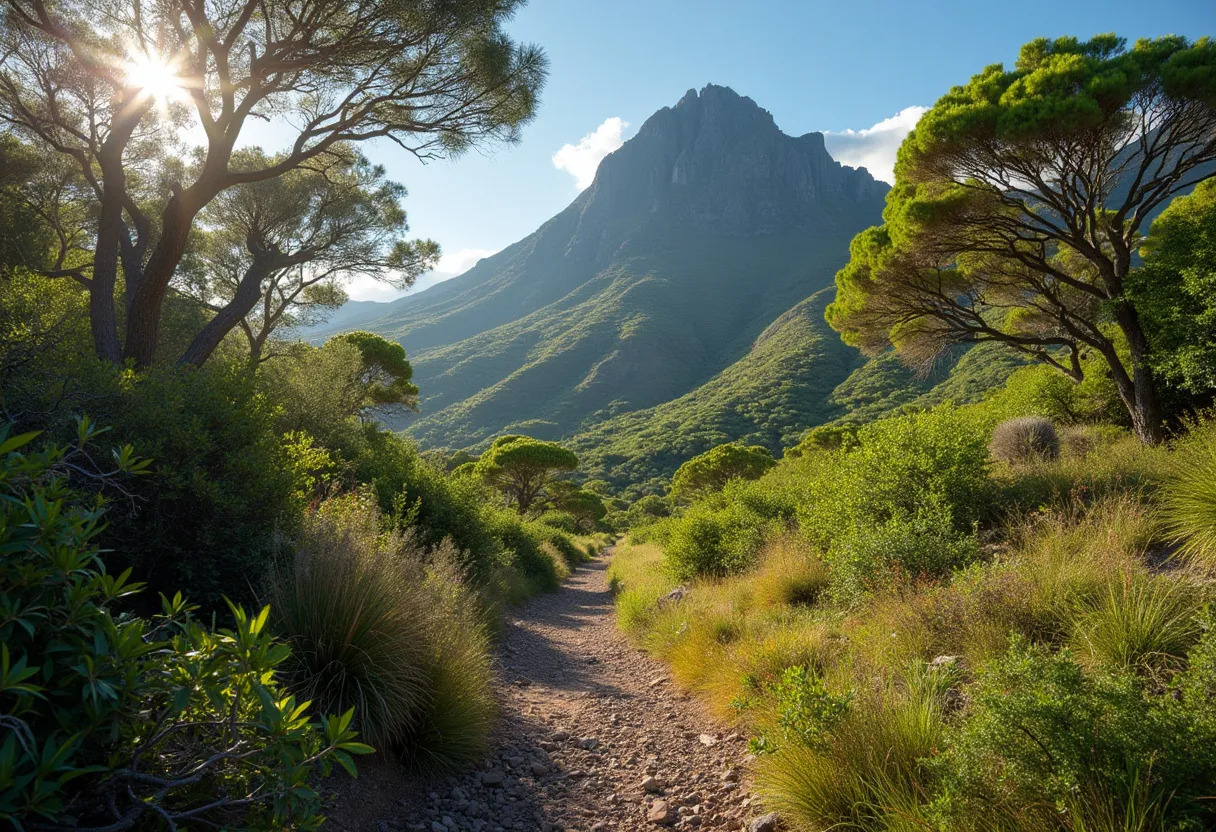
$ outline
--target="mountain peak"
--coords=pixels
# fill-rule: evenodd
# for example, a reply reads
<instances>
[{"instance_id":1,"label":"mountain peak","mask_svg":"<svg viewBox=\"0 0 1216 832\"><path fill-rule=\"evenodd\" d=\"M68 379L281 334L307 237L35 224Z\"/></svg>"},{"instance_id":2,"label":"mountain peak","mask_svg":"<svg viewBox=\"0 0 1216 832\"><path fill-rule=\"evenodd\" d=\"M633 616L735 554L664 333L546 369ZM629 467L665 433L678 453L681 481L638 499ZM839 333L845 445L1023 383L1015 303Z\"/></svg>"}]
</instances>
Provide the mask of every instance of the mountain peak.
<instances>
[{"instance_id":1,"label":"mountain peak","mask_svg":"<svg viewBox=\"0 0 1216 832\"><path fill-rule=\"evenodd\" d=\"M828 153L821 133L809 133L797 138L782 133L769 112L729 87L709 84L699 90L691 89L673 106L660 109L646 121L636 135L603 161L582 209L585 217L637 218L657 215L703 232L733 236L782 233L836 225L842 211L850 213L850 206L880 200L888 188L865 171L839 165Z\"/></svg>"}]
</instances>

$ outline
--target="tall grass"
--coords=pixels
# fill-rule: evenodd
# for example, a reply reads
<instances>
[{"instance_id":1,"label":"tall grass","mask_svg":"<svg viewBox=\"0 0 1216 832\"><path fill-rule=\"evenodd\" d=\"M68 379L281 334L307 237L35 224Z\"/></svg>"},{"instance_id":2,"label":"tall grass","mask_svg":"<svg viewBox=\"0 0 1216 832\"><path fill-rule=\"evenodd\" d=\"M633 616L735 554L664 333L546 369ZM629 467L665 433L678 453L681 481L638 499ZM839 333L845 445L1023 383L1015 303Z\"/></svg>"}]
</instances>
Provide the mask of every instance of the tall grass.
<instances>
[{"instance_id":1,"label":"tall grass","mask_svg":"<svg viewBox=\"0 0 1216 832\"><path fill-rule=\"evenodd\" d=\"M1163 514L1167 529L1180 544L1180 550L1186 556L1208 567L1216 567L1216 420L1210 419L1194 428L1188 436L1179 443L1173 457L1174 467L1162 493Z\"/></svg>"},{"instance_id":2,"label":"tall grass","mask_svg":"<svg viewBox=\"0 0 1216 832\"><path fill-rule=\"evenodd\" d=\"M1075 640L1079 648L1097 662L1135 669L1156 669L1178 666L1202 633L1198 618L1205 601L1203 594L1185 580L1174 577L1128 576L1125 580L1112 582L1104 596L1081 613L1076 625Z\"/></svg>"},{"instance_id":3,"label":"tall grass","mask_svg":"<svg viewBox=\"0 0 1216 832\"><path fill-rule=\"evenodd\" d=\"M446 545L425 552L408 533L384 532L375 501L354 495L328 501L304 519L301 530L268 575L267 584L275 630L293 647L290 659L284 663L284 680L297 695L333 712L355 709L358 730L376 747L398 751L408 763L429 772L443 772L479 756L496 710L484 607L457 567L458 553Z\"/></svg>"},{"instance_id":4,"label":"tall grass","mask_svg":"<svg viewBox=\"0 0 1216 832\"><path fill-rule=\"evenodd\" d=\"M429 568L424 588L429 600L431 613L424 661L429 695L408 738L408 759L419 769L428 774L442 774L480 757L486 747L486 739L498 711L493 686L494 680L484 616L478 606L476 597L465 585L451 555L438 552Z\"/></svg>"},{"instance_id":5,"label":"tall grass","mask_svg":"<svg viewBox=\"0 0 1216 832\"><path fill-rule=\"evenodd\" d=\"M274 565L266 582L275 628L292 649L291 658L283 664L286 684L303 699L310 700L324 712L341 713L354 707L358 729L374 746L387 747L399 744L414 725L428 694L424 663L428 626L426 605L415 589L426 580L419 563L406 555L405 541L399 535L382 535L374 507L353 497L334 502L306 517L288 555Z\"/></svg>"},{"instance_id":6,"label":"tall grass","mask_svg":"<svg viewBox=\"0 0 1216 832\"><path fill-rule=\"evenodd\" d=\"M902 685L888 684L882 690L861 696L846 717L816 747L793 743L761 758L757 765L757 788L766 806L778 811L794 830L862 829L873 830L932 830L927 810L930 774L925 763L942 744L945 731L943 688L929 673L911 673Z\"/></svg>"}]
</instances>

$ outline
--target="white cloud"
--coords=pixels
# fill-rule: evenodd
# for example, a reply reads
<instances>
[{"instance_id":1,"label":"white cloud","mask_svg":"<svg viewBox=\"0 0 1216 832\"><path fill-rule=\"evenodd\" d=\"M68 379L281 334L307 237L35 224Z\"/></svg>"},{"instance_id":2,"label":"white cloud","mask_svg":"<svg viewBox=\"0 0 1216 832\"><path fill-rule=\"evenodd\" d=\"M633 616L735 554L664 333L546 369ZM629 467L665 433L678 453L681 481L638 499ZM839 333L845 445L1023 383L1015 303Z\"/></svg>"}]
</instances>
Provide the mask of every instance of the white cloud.
<instances>
[{"instance_id":1,"label":"white cloud","mask_svg":"<svg viewBox=\"0 0 1216 832\"><path fill-rule=\"evenodd\" d=\"M405 295L417 292L464 273L474 266L480 260L498 252L494 249L468 248L442 254L435 269L420 276L411 288L405 292L395 289L389 284L367 277L358 277L346 286L349 297L353 300L389 301Z\"/></svg>"},{"instance_id":2,"label":"white cloud","mask_svg":"<svg viewBox=\"0 0 1216 832\"><path fill-rule=\"evenodd\" d=\"M606 156L620 147L624 141L623 134L629 125L619 117L609 117L592 132L586 135L576 144L566 144L551 157L555 168L569 172L575 179L578 190L583 190L592 183L600 161Z\"/></svg>"},{"instance_id":3,"label":"white cloud","mask_svg":"<svg viewBox=\"0 0 1216 832\"><path fill-rule=\"evenodd\" d=\"M928 108L920 106L910 106L868 128L835 132L828 131L824 134L826 147L832 157L843 164L855 167L866 167L874 177L893 184L894 180L893 169L897 150L905 137Z\"/></svg>"}]
</instances>

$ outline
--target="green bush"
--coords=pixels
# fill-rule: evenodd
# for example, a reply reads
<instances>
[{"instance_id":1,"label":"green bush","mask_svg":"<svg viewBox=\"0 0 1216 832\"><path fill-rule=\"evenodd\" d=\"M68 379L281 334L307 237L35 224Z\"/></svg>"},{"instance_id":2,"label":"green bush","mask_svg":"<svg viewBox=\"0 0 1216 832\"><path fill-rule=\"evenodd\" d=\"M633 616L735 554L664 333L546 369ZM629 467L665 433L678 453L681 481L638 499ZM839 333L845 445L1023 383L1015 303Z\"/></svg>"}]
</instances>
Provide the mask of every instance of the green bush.
<instances>
[{"instance_id":1,"label":"green bush","mask_svg":"<svg viewBox=\"0 0 1216 832\"><path fill-rule=\"evenodd\" d=\"M545 532L561 533L554 529L540 524L529 524L523 521L515 511L499 508L488 515L490 532L502 543L506 565L518 571L530 585L531 593L553 591L559 587L562 577L554 558L540 548L543 539L537 536L537 526Z\"/></svg>"},{"instance_id":2,"label":"green bush","mask_svg":"<svg viewBox=\"0 0 1216 832\"><path fill-rule=\"evenodd\" d=\"M830 567L830 593L835 600L847 605L855 604L873 592L922 578L937 579L978 559L981 552L974 534L955 531L947 510L928 506L913 517L896 516L877 526L859 528L849 534L836 538L828 549L825 560Z\"/></svg>"},{"instance_id":3,"label":"green bush","mask_svg":"<svg viewBox=\"0 0 1216 832\"><path fill-rule=\"evenodd\" d=\"M17 828L151 828L161 824L204 825L234 829L318 826L319 798L310 785L317 765L325 774L334 760L354 773L350 755L369 752L348 729L350 714L311 723L294 697L284 696L272 679L291 651L268 636L266 609L254 617L233 606L234 628L211 631L199 624L180 595L162 599L162 613L151 621L115 609L141 587L128 581L129 571L117 576L107 573L98 556L97 537L105 518L100 500L86 500L68 485L68 474L90 470L87 424L72 448L51 447L29 456L20 452L34 437L0 431L0 604L6 612L0 627L0 706L6 730L0 745L0 819ZM118 456L118 470L139 469L128 448ZM92 468L91 482L113 479Z\"/></svg>"},{"instance_id":4,"label":"green bush","mask_svg":"<svg viewBox=\"0 0 1216 832\"><path fill-rule=\"evenodd\" d=\"M990 829L1090 828L1097 810L1124 820L1136 818L1143 824L1118 828L1203 829L1216 817L1216 811L1205 798L1216 774L1210 694L1196 702L1194 684L1203 676L1200 664L1178 681L1189 693L1154 698L1136 676L1116 670L1088 673L1069 655L1016 640L1008 653L985 666L968 692L972 705L948 741L949 748L935 764L943 779L936 807L954 828L975 829L981 815ZM1211 650L1210 635L1201 650Z\"/></svg>"},{"instance_id":5,"label":"green bush","mask_svg":"<svg viewBox=\"0 0 1216 832\"><path fill-rule=\"evenodd\" d=\"M762 754L757 765L757 788L768 807L775 809L795 829L920 830L933 829L923 804L931 780L926 762L940 749L945 731L944 700L939 671L908 674L902 685L890 683L877 690L860 692L843 708L843 694L832 694L816 687L804 688L799 697L807 704L795 710L810 713L808 742L787 742L771 754Z\"/></svg>"},{"instance_id":6,"label":"green bush","mask_svg":"<svg viewBox=\"0 0 1216 832\"><path fill-rule=\"evenodd\" d=\"M206 609L223 609L223 597L252 599L258 582L270 559L276 534L290 532L298 511L296 469L274 422L274 407L258 390L242 366L216 361L202 368L157 368L142 376L101 367L87 389L92 415L112 429L104 438L115 444L131 444L152 461L149 474L131 485L132 499L115 502L101 539L111 568L129 568L153 590L171 594L176 587L190 587L191 597Z\"/></svg>"},{"instance_id":7,"label":"green bush","mask_svg":"<svg viewBox=\"0 0 1216 832\"><path fill-rule=\"evenodd\" d=\"M808 481L802 485L797 514L801 530L812 543L826 550L837 538L902 517L914 517L926 506L935 506L957 532L968 532L986 511L988 453L981 435L958 408L944 406L928 411L887 419L864 426L858 433L856 446L848 450L818 452L795 462L792 471L807 470Z\"/></svg>"},{"instance_id":8,"label":"green bush","mask_svg":"<svg viewBox=\"0 0 1216 832\"><path fill-rule=\"evenodd\" d=\"M764 544L769 528L765 520L738 501L731 501L721 505L711 502L693 504L670 528L670 534L665 546L667 566L678 580L707 576L719 577L742 571L752 565Z\"/></svg>"},{"instance_id":9,"label":"green bush","mask_svg":"<svg viewBox=\"0 0 1216 832\"><path fill-rule=\"evenodd\" d=\"M537 518L538 522L552 527L569 534L575 534L578 530L578 521L576 517L568 512L551 510L544 513Z\"/></svg>"}]
</instances>

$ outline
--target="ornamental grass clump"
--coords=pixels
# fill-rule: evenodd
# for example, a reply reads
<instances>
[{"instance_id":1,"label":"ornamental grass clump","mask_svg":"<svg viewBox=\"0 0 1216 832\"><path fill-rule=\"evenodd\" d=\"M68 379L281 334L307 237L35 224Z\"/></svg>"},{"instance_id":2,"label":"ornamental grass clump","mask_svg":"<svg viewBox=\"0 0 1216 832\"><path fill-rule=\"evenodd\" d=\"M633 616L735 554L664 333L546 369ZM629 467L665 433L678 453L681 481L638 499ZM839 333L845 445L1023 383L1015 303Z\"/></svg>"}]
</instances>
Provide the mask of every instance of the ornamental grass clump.
<instances>
[{"instance_id":1,"label":"ornamental grass clump","mask_svg":"<svg viewBox=\"0 0 1216 832\"><path fill-rule=\"evenodd\" d=\"M1005 420L996 426L988 449L995 460L1014 465L1053 460L1060 456L1060 439L1052 422L1042 417L1029 416Z\"/></svg>"},{"instance_id":2,"label":"ornamental grass clump","mask_svg":"<svg viewBox=\"0 0 1216 832\"><path fill-rule=\"evenodd\" d=\"M357 728L374 746L385 747L401 743L414 726L428 696L424 659L428 625L425 601L416 590L426 578L418 561L408 556L406 539L399 535L380 533L378 512L368 502L353 496L330 501L306 518L288 553L273 568L266 582L276 630L292 648L292 656L283 666L282 676L293 691L325 710L341 712L354 708Z\"/></svg>"},{"instance_id":3,"label":"ornamental grass clump","mask_svg":"<svg viewBox=\"0 0 1216 832\"><path fill-rule=\"evenodd\" d=\"M1208 420L1194 427L1187 437L1179 443L1173 454L1171 470L1162 490L1161 498L1166 529L1179 542L1181 554L1195 562L1209 566L1216 566L1216 421Z\"/></svg>"}]
</instances>

